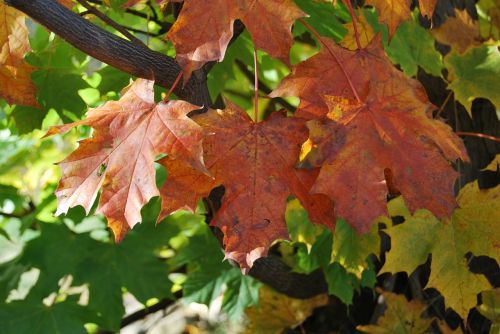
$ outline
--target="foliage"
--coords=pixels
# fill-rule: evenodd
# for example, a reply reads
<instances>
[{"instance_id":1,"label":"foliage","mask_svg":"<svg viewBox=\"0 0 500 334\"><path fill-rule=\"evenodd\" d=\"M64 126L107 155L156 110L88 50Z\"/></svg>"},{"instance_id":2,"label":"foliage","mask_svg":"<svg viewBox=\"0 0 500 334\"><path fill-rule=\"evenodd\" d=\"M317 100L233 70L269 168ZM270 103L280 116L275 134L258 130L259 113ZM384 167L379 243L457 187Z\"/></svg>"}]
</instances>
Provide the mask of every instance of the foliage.
<instances>
[{"instance_id":1,"label":"foliage","mask_svg":"<svg viewBox=\"0 0 500 334\"><path fill-rule=\"evenodd\" d=\"M3 333L75 333L119 331L130 311L126 309L130 299L150 308L169 305L181 297L184 304L197 303L214 307L241 326L245 332L278 333L314 317L316 307L354 309L361 299L379 298L376 308L386 308L374 324L353 321L350 328L371 333L422 333L433 327L449 332L450 318L429 312L434 305L422 287L435 289L444 299L444 308L454 310L461 320L450 327L468 328L472 315L482 314L492 333L498 328L498 287L489 274L472 268L471 259L482 256L499 263L500 185L487 186L477 179L453 190L469 158L456 126L457 109L476 120L475 104L482 99L500 108L499 7L494 0L480 0L474 12L448 7L448 18L434 26L440 6L435 0L420 0L414 9L409 1L368 0L360 7L346 1L267 0L245 1L147 0L59 1L61 14L72 11L117 35L135 34L131 41L176 59L182 70L171 87L157 87L152 80L137 78L90 57L1 0L0 9L0 320ZM253 277L264 256L277 257L288 267L286 274L313 277L325 286L321 294L303 301L283 295ZM216 104L226 107L196 106L173 95L172 91L201 76ZM413 285L424 265L431 270L411 299L379 288L402 272ZM437 81L450 92L437 111L428 81ZM455 120L441 119L451 96ZM105 24L92 15L97 9L116 22ZM483 172L498 176L498 156ZM498 142L498 135L474 134Z\"/></svg>"}]
</instances>

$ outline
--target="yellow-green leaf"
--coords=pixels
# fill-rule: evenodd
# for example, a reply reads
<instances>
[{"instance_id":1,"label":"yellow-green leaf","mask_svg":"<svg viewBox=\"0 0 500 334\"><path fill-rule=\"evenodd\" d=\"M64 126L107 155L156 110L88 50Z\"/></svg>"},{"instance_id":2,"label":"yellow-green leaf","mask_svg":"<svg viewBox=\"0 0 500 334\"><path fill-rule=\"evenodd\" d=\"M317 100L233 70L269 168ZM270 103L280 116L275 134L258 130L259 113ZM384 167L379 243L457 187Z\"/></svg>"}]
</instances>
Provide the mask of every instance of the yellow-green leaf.
<instances>
[{"instance_id":1,"label":"yellow-green leaf","mask_svg":"<svg viewBox=\"0 0 500 334\"><path fill-rule=\"evenodd\" d=\"M500 52L497 45L483 45L479 47L470 49L464 55L460 55L454 52L445 57L445 65L449 72L448 78L450 82L449 87L455 93L455 99L459 101L467 110L472 117L471 110L472 103L475 98L484 98L488 99L495 105L497 109L500 109Z\"/></svg>"},{"instance_id":2,"label":"yellow-green leaf","mask_svg":"<svg viewBox=\"0 0 500 334\"><path fill-rule=\"evenodd\" d=\"M432 319L426 319L422 317L422 314L425 310L427 306L419 300L407 301L404 295L399 295L387 292L382 292L382 297L387 307L382 317L378 319L375 325L357 326L358 330L366 333L375 334L416 334L425 333L432 321Z\"/></svg>"},{"instance_id":3,"label":"yellow-green leaf","mask_svg":"<svg viewBox=\"0 0 500 334\"><path fill-rule=\"evenodd\" d=\"M283 294L277 292L268 287L264 286L260 289L259 296L259 305L247 309L246 314L249 322L244 333L261 334L265 334L282 333L284 329L297 326L310 316L315 308L328 304L328 296L325 294L319 295L312 298L303 300L299 299L291 298Z\"/></svg>"},{"instance_id":4,"label":"yellow-green leaf","mask_svg":"<svg viewBox=\"0 0 500 334\"><path fill-rule=\"evenodd\" d=\"M486 291L481 294L482 300L482 304L478 306L478 309L481 314L487 318L492 321L492 325L490 329L490 334L499 333L500 331L500 288Z\"/></svg>"},{"instance_id":5,"label":"yellow-green leaf","mask_svg":"<svg viewBox=\"0 0 500 334\"><path fill-rule=\"evenodd\" d=\"M386 232L391 238L391 249L386 255L386 263L380 272L393 272L404 271L410 274L432 254L431 273L427 287L434 287L444 296L446 306L454 309L462 318L466 318L470 309L476 305L477 294L491 287L484 275L470 273L465 255L470 252L477 256L483 255L491 257L499 261L500 257L499 247L500 231L496 225L500 219L500 186L490 189L483 190L479 189L478 183L474 182L466 185L461 191L457 199L460 208L454 210L451 221L442 222L438 220L427 210L418 210L412 216L407 212L401 200L392 201L389 206L389 211L392 216L399 215L405 217L405 223L388 228Z\"/></svg>"}]
</instances>

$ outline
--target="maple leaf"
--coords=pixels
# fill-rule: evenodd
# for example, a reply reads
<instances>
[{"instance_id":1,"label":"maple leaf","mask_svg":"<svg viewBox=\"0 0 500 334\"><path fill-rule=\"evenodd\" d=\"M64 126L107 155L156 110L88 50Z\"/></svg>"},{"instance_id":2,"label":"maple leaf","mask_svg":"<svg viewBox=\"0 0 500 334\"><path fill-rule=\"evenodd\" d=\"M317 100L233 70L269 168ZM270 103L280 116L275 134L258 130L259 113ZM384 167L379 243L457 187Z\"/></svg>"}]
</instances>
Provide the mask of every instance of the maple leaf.
<instances>
[{"instance_id":1,"label":"maple leaf","mask_svg":"<svg viewBox=\"0 0 500 334\"><path fill-rule=\"evenodd\" d=\"M461 10L455 9L455 17L450 17L440 26L430 31L436 39L440 42L451 46L453 50L454 50L461 54L465 53L470 47L478 46L481 45L482 41L479 28L479 23L470 17L466 10ZM458 30L461 33L457 33Z\"/></svg>"},{"instance_id":2,"label":"maple leaf","mask_svg":"<svg viewBox=\"0 0 500 334\"><path fill-rule=\"evenodd\" d=\"M377 320L377 324L373 325L357 326L357 329L363 332L375 334L395 334L418 333L425 333L431 324L433 320L423 318L422 316L427 307L423 302L417 300L407 301L405 296L379 290L387 307L382 316Z\"/></svg>"},{"instance_id":3,"label":"maple leaf","mask_svg":"<svg viewBox=\"0 0 500 334\"><path fill-rule=\"evenodd\" d=\"M31 75L34 69L33 67L24 62L22 62L16 66L4 65L0 65L0 96L5 99L7 103L20 105L37 107L38 105L35 94L36 89L31 79Z\"/></svg>"},{"instance_id":4,"label":"maple leaf","mask_svg":"<svg viewBox=\"0 0 500 334\"><path fill-rule=\"evenodd\" d=\"M361 277L362 273L368 266L367 259L370 254L378 254L380 250L380 238L378 232L378 226L373 225L369 233L359 235L352 227L342 220L338 220L336 226L333 242L332 253L332 261L338 262L340 264L349 272L353 273L359 277Z\"/></svg>"},{"instance_id":5,"label":"maple leaf","mask_svg":"<svg viewBox=\"0 0 500 334\"><path fill-rule=\"evenodd\" d=\"M74 4L73 0L58 0L59 3L66 7L66 8L71 9L73 8L75 4Z\"/></svg>"},{"instance_id":6,"label":"maple leaf","mask_svg":"<svg viewBox=\"0 0 500 334\"><path fill-rule=\"evenodd\" d=\"M15 66L22 62L24 57L31 49L28 37L28 31L25 22L25 17L22 13L15 9L6 5L2 1L0 4L0 66L6 64L13 66Z\"/></svg>"},{"instance_id":7,"label":"maple leaf","mask_svg":"<svg viewBox=\"0 0 500 334\"><path fill-rule=\"evenodd\" d=\"M448 88L452 90L456 99L465 107L472 118L472 103L475 98L483 97L488 99L498 108L500 108L500 79L500 52L497 45L490 46L486 45L481 46L469 49L463 56L453 52L445 56L445 65L449 71L448 78L450 82Z\"/></svg>"},{"instance_id":8,"label":"maple leaf","mask_svg":"<svg viewBox=\"0 0 500 334\"><path fill-rule=\"evenodd\" d=\"M358 30L360 43L362 48L366 47L374 37L373 29L367 21L363 11L360 15L358 15L356 19L357 29ZM350 22L345 25L347 29L347 35L341 40L340 44L344 47L351 50L355 50L358 48L355 35L354 22Z\"/></svg>"},{"instance_id":9,"label":"maple leaf","mask_svg":"<svg viewBox=\"0 0 500 334\"><path fill-rule=\"evenodd\" d=\"M470 272L468 268L468 262L465 255L470 252L477 256L488 256L500 262L499 244L500 234L497 226L500 209L500 187L480 191L477 181L466 185L460 192L457 200L460 207L455 209L450 222L446 221L442 222L437 219L427 210L419 210L412 214L408 211L400 199L394 200L389 203L389 211L392 216L401 216L405 218L405 223L388 228L385 232L391 237L391 249L386 255L386 262L380 272L394 272L404 271L410 274L421 264L426 262L429 254L432 254L431 272L427 287L437 288L444 297L446 305L454 309L465 320L470 309L476 305L477 294L490 288L490 284L484 276Z\"/></svg>"},{"instance_id":10,"label":"maple leaf","mask_svg":"<svg viewBox=\"0 0 500 334\"><path fill-rule=\"evenodd\" d=\"M437 0L419 0L419 5L420 13L424 16L428 17L429 19L432 18L437 2Z\"/></svg>"},{"instance_id":11,"label":"maple leaf","mask_svg":"<svg viewBox=\"0 0 500 334\"><path fill-rule=\"evenodd\" d=\"M301 299L291 298L283 294L277 292L266 286L262 286L259 292L259 305L248 308L245 312L248 320L244 333L248 334L255 333L273 333L277 334L281 333L288 328L293 328L301 324L312 314L315 308L328 304L328 295L322 294L305 300Z\"/></svg>"},{"instance_id":12,"label":"maple leaf","mask_svg":"<svg viewBox=\"0 0 500 334\"><path fill-rule=\"evenodd\" d=\"M311 192L328 194L336 203L337 214L344 218L360 232L367 232L375 218L386 213L385 201L387 192L384 180L384 170L391 169L394 181L412 209L426 207L440 216L447 216L455 206L453 186L457 174L450 165L450 161L460 158L468 160L463 144L447 125L429 117L433 107L429 102L421 85L415 80L408 78L394 67L386 57L378 35L367 48L353 52L339 47L329 40L322 39L324 47L318 54L295 67L289 75L270 96L297 96L302 100L295 115L308 118L328 117L334 121L312 121L308 123L312 145L318 151L305 157L301 165L323 166Z\"/></svg>"},{"instance_id":13,"label":"maple leaf","mask_svg":"<svg viewBox=\"0 0 500 334\"><path fill-rule=\"evenodd\" d=\"M208 61L222 61L229 42L233 35L233 26L236 19L241 20L249 32L256 47L289 64L289 51L292 44L291 27L295 20L306 15L290 0L243 0L239 1L229 0L200 1L192 0L184 0L182 11L167 36L173 43L176 49L178 62L183 67L186 80L194 70L201 68Z\"/></svg>"},{"instance_id":14,"label":"maple leaf","mask_svg":"<svg viewBox=\"0 0 500 334\"><path fill-rule=\"evenodd\" d=\"M406 75L416 77L419 67L428 73L438 77L442 77L443 62L442 55L434 48L435 40L429 31L421 27L419 23L413 20L409 20L402 23L393 37L389 46L385 48L386 53L393 62L400 65L402 70Z\"/></svg>"},{"instance_id":15,"label":"maple leaf","mask_svg":"<svg viewBox=\"0 0 500 334\"><path fill-rule=\"evenodd\" d=\"M211 224L220 228L224 234L226 257L237 261L244 270L251 267L255 260L265 255L269 246L277 239L288 239L288 234L284 217L287 199L290 194L298 198L309 214L312 221L333 228L333 204L325 195L311 195L309 191L318 173L318 169L312 170L299 170L294 168L301 144L307 137L307 129L303 120L295 118L287 118L280 113L274 113L266 122L254 123L246 113L229 101L225 111L213 110L192 118L203 127L207 135L204 141L204 156L207 168L216 179L212 179L186 167L172 169L162 191L162 210L159 220L176 209L188 207L193 210L198 199L207 195L214 186L221 184L226 188L221 206L212 220ZM164 159L162 162L167 168L178 162L169 162ZM182 197L192 192L186 199ZM175 208L171 203L177 203Z\"/></svg>"},{"instance_id":16,"label":"maple leaf","mask_svg":"<svg viewBox=\"0 0 500 334\"><path fill-rule=\"evenodd\" d=\"M24 56L31 50L28 37L28 31L25 22L25 18L22 13L0 2L0 97L4 98L9 104L16 104L28 106L38 106L35 95L35 87L31 80L31 75L33 68L24 61Z\"/></svg>"},{"instance_id":17,"label":"maple leaf","mask_svg":"<svg viewBox=\"0 0 500 334\"><path fill-rule=\"evenodd\" d=\"M410 6L411 4L411 0L367 0L365 4L373 6L376 8L379 15L379 20L384 23L387 24L389 32L389 36L391 36L396 32L397 28L401 22L410 18L411 16Z\"/></svg>"},{"instance_id":18,"label":"maple leaf","mask_svg":"<svg viewBox=\"0 0 500 334\"><path fill-rule=\"evenodd\" d=\"M88 214L99 190L103 187L98 210L106 216L117 240L121 240L127 231L141 220L140 210L151 198L159 194L155 181L154 161L157 154L165 153L189 163L195 168L205 172L202 154L202 130L198 125L186 116L189 112L200 108L183 101L172 101L154 104L153 81L138 79L126 90L119 101L111 101L98 108L89 110L87 119L81 121L51 128L47 135L65 132L78 125L88 125L93 127L95 131L92 137L81 141L78 148L59 164L63 175L55 194L59 200L56 215L67 212L69 208L79 205L83 206Z\"/></svg>"}]
</instances>

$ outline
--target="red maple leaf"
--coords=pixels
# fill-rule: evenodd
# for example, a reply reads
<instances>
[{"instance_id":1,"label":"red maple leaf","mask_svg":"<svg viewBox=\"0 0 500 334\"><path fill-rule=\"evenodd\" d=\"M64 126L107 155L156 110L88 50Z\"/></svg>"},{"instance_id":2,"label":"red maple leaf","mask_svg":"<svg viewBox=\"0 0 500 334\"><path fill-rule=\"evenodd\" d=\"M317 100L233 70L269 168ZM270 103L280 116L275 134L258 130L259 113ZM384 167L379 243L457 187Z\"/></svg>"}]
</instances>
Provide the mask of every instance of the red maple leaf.
<instances>
[{"instance_id":1,"label":"red maple leaf","mask_svg":"<svg viewBox=\"0 0 500 334\"><path fill-rule=\"evenodd\" d=\"M294 95L300 97L301 101L297 115L308 118L329 117L329 122L312 121L309 125L311 133L310 141L317 152L306 158L304 163L314 166L322 165L321 172L313 188L313 193L326 193L335 201L337 213L362 232L368 231L375 217L386 214L384 170L390 169L392 173L392 187L397 187L409 204L411 209L426 208L441 216L449 215L455 206L453 186L457 174L453 169L450 162L459 158L467 160L467 155L461 141L446 124L431 118L430 113L433 108L420 84L394 68L386 56L378 36L366 49L350 51L337 46L330 40L322 39L323 48L320 53L295 67L290 76L284 79L272 96Z\"/></svg>"},{"instance_id":2,"label":"red maple leaf","mask_svg":"<svg viewBox=\"0 0 500 334\"><path fill-rule=\"evenodd\" d=\"M256 47L289 64L289 51L292 44L291 27L295 20L306 15L290 0L218 0L208 1L184 0L182 11L166 37L174 43L177 54L177 60L184 70L186 80L193 71L202 67L208 61L222 61L229 42L233 35L233 26L236 19L241 20L249 32Z\"/></svg>"},{"instance_id":3,"label":"red maple leaf","mask_svg":"<svg viewBox=\"0 0 500 334\"><path fill-rule=\"evenodd\" d=\"M164 103L154 104L153 81L137 79L126 91L119 101L111 101L96 109L90 109L85 120L51 128L47 135L65 132L78 125L90 125L94 130L93 136L80 142L79 147L63 161L59 163L63 174L56 192L58 207L56 215L67 212L70 207L81 205L89 212L101 187L103 188L99 204L98 210L108 218L108 224L114 232L116 240L121 240L127 231L141 220L140 209L153 197L159 195L155 180L154 162L157 155L164 153L186 162L198 170L205 171L202 152L202 129L193 121L186 116L190 111L200 108L183 101L171 101Z\"/></svg>"},{"instance_id":4,"label":"red maple leaf","mask_svg":"<svg viewBox=\"0 0 500 334\"><path fill-rule=\"evenodd\" d=\"M177 209L186 208L194 209L198 199L207 195L213 187L222 184L225 188L222 205L212 220L211 224L220 228L224 234L226 257L236 260L243 269L251 267L256 259L265 255L271 243L278 239L287 239L288 235L284 215L288 196L293 195L299 199L309 214L312 221L332 228L334 221L332 202L324 195L310 195L310 189L320 170L299 170L294 167L300 150L300 145L307 137L307 129L303 119L289 118L278 112L273 114L268 120L255 124L246 113L236 106L229 103L226 110L211 110L204 114L196 115L193 119L204 128L207 134L204 143L204 154L206 165L214 179L200 173L186 165L166 158L161 161L171 172L161 192L163 203L159 220Z\"/></svg>"}]
</instances>

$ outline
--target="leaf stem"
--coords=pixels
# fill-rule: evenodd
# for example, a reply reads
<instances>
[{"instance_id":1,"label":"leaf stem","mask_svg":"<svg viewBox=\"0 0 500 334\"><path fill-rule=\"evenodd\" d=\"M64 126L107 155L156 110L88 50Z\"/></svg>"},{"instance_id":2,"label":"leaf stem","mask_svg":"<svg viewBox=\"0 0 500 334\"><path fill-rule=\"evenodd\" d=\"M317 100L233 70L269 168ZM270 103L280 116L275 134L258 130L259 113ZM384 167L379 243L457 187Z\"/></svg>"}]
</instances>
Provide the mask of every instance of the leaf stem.
<instances>
[{"instance_id":1,"label":"leaf stem","mask_svg":"<svg viewBox=\"0 0 500 334\"><path fill-rule=\"evenodd\" d=\"M459 131L455 133L460 136L470 136L477 137L485 139L487 139L495 141L500 142L500 138L495 136L472 132L465 132Z\"/></svg>"},{"instance_id":2,"label":"leaf stem","mask_svg":"<svg viewBox=\"0 0 500 334\"><path fill-rule=\"evenodd\" d=\"M258 95L259 87L258 66L257 52L255 48L255 46L253 50L254 64L254 122L257 123L258 121L259 110L258 101L259 93Z\"/></svg>"},{"instance_id":3,"label":"leaf stem","mask_svg":"<svg viewBox=\"0 0 500 334\"><path fill-rule=\"evenodd\" d=\"M168 101L171 95L175 89L179 82L183 74L182 70L180 70L178 75L171 87L164 98L163 101L165 103Z\"/></svg>"},{"instance_id":4,"label":"leaf stem","mask_svg":"<svg viewBox=\"0 0 500 334\"><path fill-rule=\"evenodd\" d=\"M359 34L357 26L357 17L354 11L350 0L343 0L343 1L347 6L349 10L351 18L352 18L353 25L355 36L355 38L358 49L362 49L361 43L360 41Z\"/></svg>"},{"instance_id":5,"label":"leaf stem","mask_svg":"<svg viewBox=\"0 0 500 334\"><path fill-rule=\"evenodd\" d=\"M348 82L351 89L357 101L362 104L363 103L359 96L357 91L354 86L348 74L340 60L330 47L324 42L320 34L302 18L299 18L298 21L302 23L318 40L321 44L323 44L335 60L339 66Z\"/></svg>"},{"instance_id":6,"label":"leaf stem","mask_svg":"<svg viewBox=\"0 0 500 334\"><path fill-rule=\"evenodd\" d=\"M136 37L123 27L119 24L114 21L84 0L77 0L82 6L86 8L88 12L92 13L104 22L115 29L126 37L132 42L139 45L146 46L141 40Z\"/></svg>"}]
</instances>

